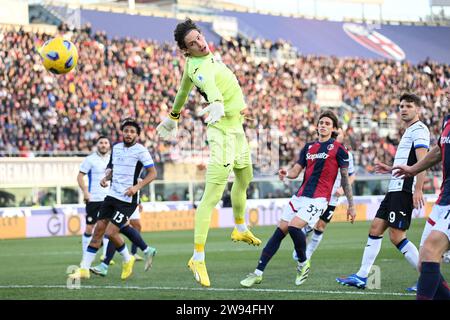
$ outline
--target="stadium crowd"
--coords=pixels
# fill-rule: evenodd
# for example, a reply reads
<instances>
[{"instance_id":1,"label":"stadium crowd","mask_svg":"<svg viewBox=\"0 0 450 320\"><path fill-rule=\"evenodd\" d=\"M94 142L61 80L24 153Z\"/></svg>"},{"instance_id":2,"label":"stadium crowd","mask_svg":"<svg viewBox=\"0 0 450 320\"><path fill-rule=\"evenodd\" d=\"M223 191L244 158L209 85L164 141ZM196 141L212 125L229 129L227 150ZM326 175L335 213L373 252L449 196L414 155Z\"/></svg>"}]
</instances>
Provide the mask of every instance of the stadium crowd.
<instances>
[{"instance_id":1,"label":"stadium crowd","mask_svg":"<svg viewBox=\"0 0 450 320\"><path fill-rule=\"evenodd\" d=\"M102 32L92 33L88 26L76 32L66 31L78 48L79 58L77 70L64 76L54 76L44 70L37 50L51 35L11 31L0 32L0 155L16 154L27 156L49 153L60 154L87 154L98 134L106 134L117 140L120 120L126 117L137 117L144 127L141 137L144 145L149 148L156 162L175 160L180 156L180 150L187 150L194 145L197 150L199 145L186 135L177 142L168 143L159 140L155 131L156 126L167 113L175 96L181 76L184 59L174 44L159 44L153 41L132 39L110 39ZM282 166L294 161L305 142L314 138L320 107L317 101L317 89L319 85L337 85L341 89L343 102L351 108L339 109L340 118L345 129L345 144L353 149L356 164L361 171L372 172L375 158L390 164L401 132L383 137L379 135L377 128L363 132L354 128L355 115L366 116L375 122L396 117L400 94L407 91L414 92L420 96L425 107L422 120L429 126L433 145L440 130L443 99L442 88L450 83L450 66L429 61L415 65L405 62L299 55L292 65L274 60L256 63L250 53L248 42L230 40L211 47L236 74L248 103L246 128L252 148L259 150L256 173L264 171L263 165L269 162L271 147L258 147L256 136L265 130L278 130L281 137L279 154ZM192 94L182 113L180 127L188 132L205 127L198 124L197 112L205 102L200 100L200 95ZM271 49L288 45L280 41L275 46L269 44Z\"/></svg>"}]
</instances>

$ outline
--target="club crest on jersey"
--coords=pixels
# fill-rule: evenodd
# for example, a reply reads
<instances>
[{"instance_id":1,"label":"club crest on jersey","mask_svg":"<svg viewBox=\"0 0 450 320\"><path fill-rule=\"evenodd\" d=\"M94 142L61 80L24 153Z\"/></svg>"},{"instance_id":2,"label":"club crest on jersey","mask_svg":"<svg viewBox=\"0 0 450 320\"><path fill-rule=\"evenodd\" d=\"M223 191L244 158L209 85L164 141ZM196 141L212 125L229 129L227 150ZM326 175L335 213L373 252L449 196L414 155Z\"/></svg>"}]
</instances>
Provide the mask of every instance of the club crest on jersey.
<instances>
[{"instance_id":1,"label":"club crest on jersey","mask_svg":"<svg viewBox=\"0 0 450 320\"><path fill-rule=\"evenodd\" d=\"M326 159L330 156L327 153L323 152L321 153L313 154L307 153L306 155L306 159L309 160L322 159Z\"/></svg>"},{"instance_id":2,"label":"club crest on jersey","mask_svg":"<svg viewBox=\"0 0 450 320\"><path fill-rule=\"evenodd\" d=\"M330 144L327 146L327 150L328 150L330 151L334 149L334 144Z\"/></svg>"},{"instance_id":3,"label":"club crest on jersey","mask_svg":"<svg viewBox=\"0 0 450 320\"><path fill-rule=\"evenodd\" d=\"M378 32L369 27L363 25L351 23L343 23L343 29L346 34L355 41L366 48L375 53L389 59L394 59L398 61L404 60L406 57L405 52L395 43L390 39Z\"/></svg>"},{"instance_id":4,"label":"club crest on jersey","mask_svg":"<svg viewBox=\"0 0 450 320\"><path fill-rule=\"evenodd\" d=\"M197 77L198 81L203 82L204 78L200 73Z\"/></svg>"}]
</instances>

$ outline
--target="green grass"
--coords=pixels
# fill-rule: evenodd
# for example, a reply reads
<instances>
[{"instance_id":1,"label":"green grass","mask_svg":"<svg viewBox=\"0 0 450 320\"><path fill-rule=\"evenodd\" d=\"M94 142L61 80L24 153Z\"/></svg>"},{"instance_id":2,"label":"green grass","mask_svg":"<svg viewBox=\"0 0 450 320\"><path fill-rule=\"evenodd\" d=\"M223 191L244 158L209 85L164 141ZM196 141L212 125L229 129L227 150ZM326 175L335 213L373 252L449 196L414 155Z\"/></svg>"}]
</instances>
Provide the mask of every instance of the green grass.
<instances>
[{"instance_id":1,"label":"green grass","mask_svg":"<svg viewBox=\"0 0 450 320\"><path fill-rule=\"evenodd\" d=\"M186 264L192 253L193 231L156 232L144 234L145 241L159 249L152 269L146 274L143 270L143 263L139 262L135 263L134 274L127 282L120 281L121 257L117 254L114 259L119 263L111 267L108 276L103 278L91 274L91 279L82 281L80 290L70 290L66 288L66 270L68 266L78 264L81 258L80 251L80 237L63 237L0 241L0 299L204 299L226 300L243 299L301 299L399 299L414 300L414 295L408 294L404 289L417 281L417 274L409 265L398 250L391 244L386 233L381 252L375 264L381 268L381 290L360 290L339 285L335 280L336 277L356 272L359 267L368 232L369 222L360 222L353 225L346 223L331 223L321 244L313 257L310 278L300 287L295 286L295 262L290 258L293 246L289 235L284 241L277 254L272 260L266 270L263 282L254 289L242 289L238 283L248 273L254 270L262 248L256 248L243 243L233 243L230 239L231 229L211 229L206 248L208 270L212 285L210 289L201 288L195 281L191 272L187 269ZM425 220L413 220L408 238L418 245ZM262 239L264 245L273 232L274 226L253 228L254 233ZM448 265L444 265L443 273L446 278L450 280L450 271Z\"/></svg>"}]
</instances>

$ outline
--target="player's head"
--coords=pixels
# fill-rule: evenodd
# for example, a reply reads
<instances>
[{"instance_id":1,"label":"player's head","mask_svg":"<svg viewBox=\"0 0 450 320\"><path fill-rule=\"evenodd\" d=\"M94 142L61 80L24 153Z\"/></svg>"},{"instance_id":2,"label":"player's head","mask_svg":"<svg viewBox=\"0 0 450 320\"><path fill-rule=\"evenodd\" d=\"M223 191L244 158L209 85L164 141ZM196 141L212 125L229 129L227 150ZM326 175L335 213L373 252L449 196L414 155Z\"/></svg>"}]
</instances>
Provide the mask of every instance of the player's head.
<instances>
[{"instance_id":1,"label":"player's head","mask_svg":"<svg viewBox=\"0 0 450 320\"><path fill-rule=\"evenodd\" d=\"M178 46L184 53L187 56L199 57L209 54L210 50L205 38L195 23L188 17L185 21L178 24L174 32L174 36Z\"/></svg>"},{"instance_id":2,"label":"player's head","mask_svg":"<svg viewBox=\"0 0 450 320\"><path fill-rule=\"evenodd\" d=\"M337 130L339 129L338 119L336 115L333 111L329 110L326 110L320 114L318 122L317 131L319 135L319 137L323 139L335 138L339 135Z\"/></svg>"},{"instance_id":3,"label":"player's head","mask_svg":"<svg viewBox=\"0 0 450 320\"><path fill-rule=\"evenodd\" d=\"M404 93L400 98L399 112L400 112L401 119L407 123L408 123L419 120L419 116L421 107L421 102L420 98L416 95L411 93Z\"/></svg>"},{"instance_id":4,"label":"player's head","mask_svg":"<svg viewBox=\"0 0 450 320\"><path fill-rule=\"evenodd\" d=\"M121 127L123 137L123 141L126 146L129 146L134 145L141 131L141 128L139 124L135 119L131 118L127 118L122 122Z\"/></svg>"},{"instance_id":5,"label":"player's head","mask_svg":"<svg viewBox=\"0 0 450 320\"><path fill-rule=\"evenodd\" d=\"M97 138L96 143L97 151L102 155L109 153L110 149L110 143L109 138L103 135L101 135Z\"/></svg>"}]
</instances>

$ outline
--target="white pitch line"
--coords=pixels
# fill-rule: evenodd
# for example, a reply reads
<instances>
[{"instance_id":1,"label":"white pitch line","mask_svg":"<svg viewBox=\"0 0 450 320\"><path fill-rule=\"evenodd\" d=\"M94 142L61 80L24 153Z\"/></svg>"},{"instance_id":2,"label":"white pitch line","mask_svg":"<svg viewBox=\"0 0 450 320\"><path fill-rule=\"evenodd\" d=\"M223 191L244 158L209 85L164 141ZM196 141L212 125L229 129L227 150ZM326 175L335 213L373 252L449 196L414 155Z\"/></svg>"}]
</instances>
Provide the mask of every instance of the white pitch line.
<instances>
[{"instance_id":1,"label":"white pitch line","mask_svg":"<svg viewBox=\"0 0 450 320\"><path fill-rule=\"evenodd\" d=\"M321 290L305 290L283 289L263 289L223 288L200 288L178 287L160 287L154 286L150 287L130 286L103 286L81 285L79 289L114 289L143 290L188 291L206 291L229 292L234 292L238 291L245 292L261 292L284 293L303 293L326 294L335 294L358 295L396 296L415 296L415 294L408 293L388 292L358 291L343 291ZM0 289L67 289L67 286L63 285L7 285L9 286L2 285Z\"/></svg>"}]
</instances>

